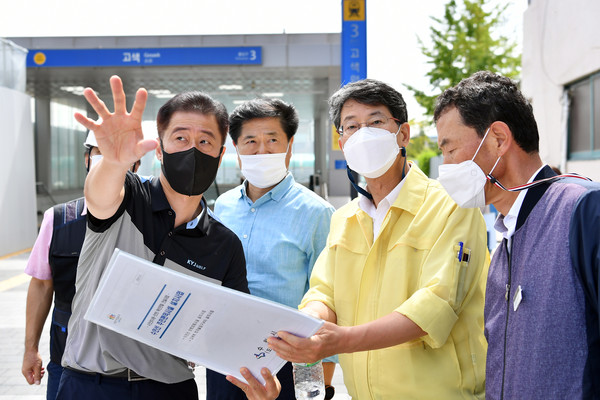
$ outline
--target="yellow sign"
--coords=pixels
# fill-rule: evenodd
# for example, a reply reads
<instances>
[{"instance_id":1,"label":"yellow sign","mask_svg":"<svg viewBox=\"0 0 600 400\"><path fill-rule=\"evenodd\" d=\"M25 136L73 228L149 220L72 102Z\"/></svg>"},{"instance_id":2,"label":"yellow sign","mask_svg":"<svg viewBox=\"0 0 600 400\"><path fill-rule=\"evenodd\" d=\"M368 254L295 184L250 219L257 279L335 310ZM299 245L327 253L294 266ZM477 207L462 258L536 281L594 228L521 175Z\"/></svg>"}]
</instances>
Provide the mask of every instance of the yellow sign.
<instances>
[{"instance_id":1,"label":"yellow sign","mask_svg":"<svg viewBox=\"0 0 600 400\"><path fill-rule=\"evenodd\" d=\"M43 65L46 61L46 57L44 53L42 52L37 52L34 56L33 58L34 62L38 65Z\"/></svg>"},{"instance_id":2,"label":"yellow sign","mask_svg":"<svg viewBox=\"0 0 600 400\"><path fill-rule=\"evenodd\" d=\"M365 9L366 7L365 0L343 0L343 21L365 21Z\"/></svg>"},{"instance_id":3,"label":"yellow sign","mask_svg":"<svg viewBox=\"0 0 600 400\"><path fill-rule=\"evenodd\" d=\"M342 151L341 150L341 149L338 141L340 136L336 129L334 125L331 125L331 136L332 150Z\"/></svg>"}]
</instances>

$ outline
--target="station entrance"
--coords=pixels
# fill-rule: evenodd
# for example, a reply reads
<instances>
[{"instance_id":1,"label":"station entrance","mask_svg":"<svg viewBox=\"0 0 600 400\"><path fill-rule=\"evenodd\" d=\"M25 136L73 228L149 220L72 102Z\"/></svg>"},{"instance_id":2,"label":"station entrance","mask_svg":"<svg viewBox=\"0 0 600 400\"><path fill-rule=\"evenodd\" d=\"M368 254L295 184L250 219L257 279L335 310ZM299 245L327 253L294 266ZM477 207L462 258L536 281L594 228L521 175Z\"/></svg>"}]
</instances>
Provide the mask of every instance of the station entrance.
<instances>
[{"instance_id":1,"label":"station entrance","mask_svg":"<svg viewBox=\"0 0 600 400\"><path fill-rule=\"evenodd\" d=\"M198 44L215 49L235 46L259 48L260 63L209 65L138 65L132 64L111 66L97 65L43 66L28 61L26 91L34 100L36 178L38 189L38 210L43 210L55 203L68 200L81 193L86 173L83 163L83 157L86 132L74 119L73 112L80 112L94 118L95 114L82 95L84 87L92 87L109 109L113 109L109 83L110 76L118 75L122 78L130 109L138 88L143 87L149 94L144 116L143 129L146 137L156 136L155 120L158 109L173 95L186 90L199 90L224 103L229 112L244 101L258 97L276 97L294 105L300 115L300 126L295 138L290 168L296 180L323 195L323 188L328 178L327 173L332 136L327 113L327 99L339 86L340 79L339 58L339 35L329 34L283 35L223 36L166 38L162 37L116 38L9 38L29 50L28 60L41 59L44 50L111 49L129 53L130 61L134 49L150 49L173 48L174 43L179 43L182 49L197 48ZM240 183L241 178L233 145L229 137L226 143L227 149L217 176L216 183L206 195L209 204L221 193ZM139 174L158 176L161 167L152 152L142 159Z\"/></svg>"}]
</instances>

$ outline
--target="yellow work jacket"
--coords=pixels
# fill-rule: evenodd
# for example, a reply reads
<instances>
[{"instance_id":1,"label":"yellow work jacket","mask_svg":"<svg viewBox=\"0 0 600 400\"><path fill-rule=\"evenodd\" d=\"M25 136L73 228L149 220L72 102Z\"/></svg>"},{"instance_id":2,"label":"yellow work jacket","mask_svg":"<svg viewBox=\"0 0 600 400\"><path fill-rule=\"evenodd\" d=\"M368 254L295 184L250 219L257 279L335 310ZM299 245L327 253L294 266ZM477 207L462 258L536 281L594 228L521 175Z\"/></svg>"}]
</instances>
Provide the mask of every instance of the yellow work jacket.
<instances>
[{"instance_id":1,"label":"yellow work jacket","mask_svg":"<svg viewBox=\"0 0 600 400\"><path fill-rule=\"evenodd\" d=\"M377 399L468 399L484 397L486 345L483 318L485 281L489 264L485 223L479 209L460 209L437 182L430 179L413 163L399 194L384 219L378 236L373 242L373 220L359 208L357 198L334 213L327 244L314 266L309 288L299 308L311 301L321 301L337 314L337 325L354 326L370 322L393 312L400 312L418 325L427 335L412 341L383 349L338 355L348 392L354 400Z\"/></svg>"}]
</instances>

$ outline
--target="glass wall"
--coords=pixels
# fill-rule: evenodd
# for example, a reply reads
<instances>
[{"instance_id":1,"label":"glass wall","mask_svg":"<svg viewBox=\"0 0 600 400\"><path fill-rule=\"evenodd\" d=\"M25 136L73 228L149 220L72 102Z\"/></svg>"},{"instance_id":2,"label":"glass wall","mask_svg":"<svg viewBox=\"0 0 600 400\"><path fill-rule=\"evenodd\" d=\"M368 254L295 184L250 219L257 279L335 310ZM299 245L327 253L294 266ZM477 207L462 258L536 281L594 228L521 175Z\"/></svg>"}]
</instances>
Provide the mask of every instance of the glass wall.
<instances>
[{"instance_id":1,"label":"glass wall","mask_svg":"<svg viewBox=\"0 0 600 400\"><path fill-rule=\"evenodd\" d=\"M74 118L74 113L79 112L85 115L87 104L81 93L83 86L75 90L70 85L67 89L55 90L50 104L51 134L50 162L51 168L51 183L50 187L52 192L64 190L83 188L86 172L84 165L84 143L87 132ZM315 102L326 102L327 93L308 90L289 93L271 93L272 97L277 97L295 106L299 114L300 120L299 128L294 140L290 169L299 183L308 185L310 175L314 174L315 158ZM229 135L226 141L226 151L217 175L216 184L207 195L209 199L240 183L242 179L238 164L237 154ZM146 138L157 138L156 116L159 109L173 94L150 89L143 117L142 129ZM212 97L224 103L229 113L244 101L254 98L257 93L210 93ZM160 172L160 164L153 151L143 156L138 174L144 176L158 176ZM109 110L113 110L112 100L108 94L99 94Z\"/></svg>"},{"instance_id":2,"label":"glass wall","mask_svg":"<svg viewBox=\"0 0 600 400\"><path fill-rule=\"evenodd\" d=\"M52 101L50 105L51 125L51 155L50 159L51 167L51 191L82 188L85 179L86 171L84 163L84 158L85 148L83 144L86 138L86 129L77 122L74 118L74 112L85 113L85 109Z\"/></svg>"}]
</instances>

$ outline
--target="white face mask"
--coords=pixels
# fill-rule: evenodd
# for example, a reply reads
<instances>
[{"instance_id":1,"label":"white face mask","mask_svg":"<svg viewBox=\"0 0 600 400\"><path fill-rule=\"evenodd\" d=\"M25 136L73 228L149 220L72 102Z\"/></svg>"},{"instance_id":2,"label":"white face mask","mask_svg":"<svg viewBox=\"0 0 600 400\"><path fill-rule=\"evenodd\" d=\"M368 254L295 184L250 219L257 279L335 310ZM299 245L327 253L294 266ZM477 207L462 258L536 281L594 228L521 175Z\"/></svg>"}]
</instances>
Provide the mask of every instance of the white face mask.
<instances>
[{"instance_id":1,"label":"white face mask","mask_svg":"<svg viewBox=\"0 0 600 400\"><path fill-rule=\"evenodd\" d=\"M284 179L287 173L287 169L285 161L287 154L287 149L285 153L265 154L243 155L238 154L241 161L241 170L242 174L248 181L252 185L259 188L267 188L276 185Z\"/></svg>"},{"instance_id":2,"label":"white face mask","mask_svg":"<svg viewBox=\"0 0 600 400\"><path fill-rule=\"evenodd\" d=\"M462 208L475 208L484 207L486 204L484 188L487 180L486 175L480 167L473 161L480 149L489 131L489 127L483 138L472 159L456 164L443 164L438 167L439 175L438 180L454 201ZM497 164L501 157L499 157L489 174L490 176Z\"/></svg>"},{"instance_id":3,"label":"white face mask","mask_svg":"<svg viewBox=\"0 0 600 400\"><path fill-rule=\"evenodd\" d=\"M90 157L90 162L89 160L90 166L90 170L96 165L97 165L100 160L101 160L103 156L101 155L94 155Z\"/></svg>"},{"instance_id":4,"label":"white face mask","mask_svg":"<svg viewBox=\"0 0 600 400\"><path fill-rule=\"evenodd\" d=\"M393 164L400 150L396 138L400 129L394 134L384 129L371 127L363 127L353 134L346 142L343 146L343 151L348 165L351 169L367 178L378 178L388 171Z\"/></svg>"}]
</instances>

